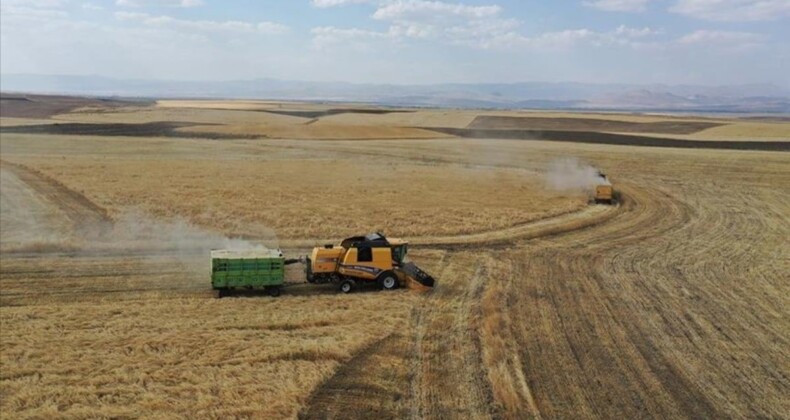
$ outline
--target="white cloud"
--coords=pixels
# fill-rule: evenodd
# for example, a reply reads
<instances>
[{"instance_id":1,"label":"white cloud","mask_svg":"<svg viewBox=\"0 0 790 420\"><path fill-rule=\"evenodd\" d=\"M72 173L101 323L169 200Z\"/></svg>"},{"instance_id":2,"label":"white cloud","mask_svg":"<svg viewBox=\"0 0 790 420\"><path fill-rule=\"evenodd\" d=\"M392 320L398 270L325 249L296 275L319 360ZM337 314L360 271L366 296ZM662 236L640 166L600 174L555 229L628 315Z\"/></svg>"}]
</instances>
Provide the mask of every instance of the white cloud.
<instances>
[{"instance_id":1,"label":"white cloud","mask_svg":"<svg viewBox=\"0 0 790 420\"><path fill-rule=\"evenodd\" d=\"M595 1L586 1L582 3L585 5L606 11L631 12L639 12L644 11L650 0L597 0Z\"/></svg>"},{"instance_id":2,"label":"white cloud","mask_svg":"<svg viewBox=\"0 0 790 420\"><path fill-rule=\"evenodd\" d=\"M122 11L115 13L115 17L120 20L131 21L137 21L147 26L174 29L179 29L187 31L224 32L248 33L281 34L286 32L290 29L285 25L273 22L264 22L254 23L238 21L219 21L197 20L188 20L178 19L168 16L153 16L145 13L129 12Z\"/></svg>"},{"instance_id":3,"label":"white cloud","mask_svg":"<svg viewBox=\"0 0 790 420\"><path fill-rule=\"evenodd\" d=\"M521 21L503 16L503 9L496 4L482 5L471 5L438 1L414 0L313 0L314 4L320 3L326 7L364 1L376 4L372 18L389 23L387 30L378 32L358 29L342 29L334 27L318 27L312 32L314 44L323 46L340 43L340 39L349 40L358 45L386 40L401 42L408 39L437 41L446 44L461 45L479 49L502 50L525 49L566 49L582 44L595 46L614 45L640 47L647 43L640 40L660 33L652 28L633 28L621 26L610 32L598 32L588 29L571 29L544 33L532 36L525 36L520 31ZM631 0L631 3L644 4L647 0ZM617 0L623 3L627 0Z\"/></svg>"},{"instance_id":4,"label":"white cloud","mask_svg":"<svg viewBox=\"0 0 790 420\"><path fill-rule=\"evenodd\" d=\"M663 32L649 27L637 28L633 28L622 25L615 30L615 35L620 35L632 38L640 38L653 35L657 35Z\"/></svg>"},{"instance_id":5,"label":"white cloud","mask_svg":"<svg viewBox=\"0 0 790 420\"><path fill-rule=\"evenodd\" d=\"M311 30L314 46L319 47L324 47L340 43L346 44L350 42L354 42L358 46L372 39L382 39L391 37L389 33L379 32L355 28L339 28L332 26L325 26L323 27L316 27Z\"/></svg>"},{"instance_id":6,"label":"white cloud","mask_svg":"<svg viewBox=\"0 0 790 420\"><path fill-rule=\"evenodd\" d=\"M697 30L678 39L676 44L688 46L699 46L713 48L717 50L736 51L748 50L760 47L764 45L766 41L765 35L747 32L722 31L714 30Z\"/></svg>"},{"instance_id":7,"label":"white cloud","mask_svg":"<svg viewBox=\"0 0 790 420\"><path fill-rule=\"evenodd\" d=\"M8 24L18 24L22 25L55 20L67 19L69 15L65 10L22 6L16 6L13 2L3 3L0 3L0 16L2 19L2 26Z\"/></svg>"},{"instance_id":8,"label":"white cloud","mask_svg":"<svg viewBox=\"0 0 790 420\"><path fill-rule=\"evenodd\" d=\"M373 0L312 0L311 3L314 7L323 8L327 8L331 7L342 6L352 4L356 4L371 3Z\"/></svg>"},{"instance_id":9,"label":"white cloud","mask_svg":"<svg viewBox=\"0 0 790 420\"><path fill-rule=\"evenodd\" d=\"M400 0L380 3L371 17L377 20L389 22L388 35L395 38L436 39L451 43L472 45L475 38L484 39L502 36L505 32L514 30L520 23L514 19L509 19L501 17L502 9L499 5L483 5L475 6L437 1L411 0Z\"/></svg>"},{"instance_id":10,"label":"white cloud","mask_svg":"<svg viewBox=\"0 0 790 420\"><path fill-rule=\"evenodd\" d=\"M477 19L496 16L502 11L501 7L497 5L474 6L436 1L414 0L398 1L384 4L377 9L373 15L373 19L384 20L433 20L446 16L452 16L471 19Z\"/></svg>"},{"instance_id":11,"label":"white cloud","mask_svg":"<svg viewBox=\"0 0 790 420\"><path fill-rule=\"evenodd\" d=\"M4 0L2 3L3 6L13 6L17 7L38 8L51 9L58 8L62 8L67 5L67 0Z\"/></svg>"},{"instance_id":12,"label":"white cloud","mask_svg":"<svg viewBox=\"0 0 790 420\"><path fill-rule=\"evenodd\" d=\"M92 11L104 10L104 7L90 3L84 3L80 6L84 10L94 10Z\"/></svg>"},{"instance_id":13,"label":"white cloud","mask_svg":"<svg viewBox=\"0 0 790 420\"><path fill-rule=\"evenodd\" d=\"M678 0L676 4L670 8L672 12L700 19L716 21L756 21L773 20L790 17L790 1L786 0Z\"/></svg>"},{"instance_id":14,"label":"white cloud","mask_svg":"<svg viewBox=\"0 0 790 420\"><path fill-rule=\"evenodd\" d=\"M512 39L516 42L515 46L522 46L537 49L548 50L567 49L583 45L598 47L605 46L641 46L640 42L635 40L658 34L660 32L649 27L639 28L632 28L622 25L612 31L602 32L584 28L580 29L572 29L543 33L534 37L519 36ZM506 43L503 47L509 47Z\"/></svg>"},{"instance_id":15,"label":"white cloud","mask_svg":"<svg viewBox=\"0 0 790 420\"><path fill-rule=\"evenodd\" d=\"M203 0L116 0L115 4L120 7L132 7L155 6L177 7L184 8L188 8L200 6L204 4Z\"/></svg>"}]
</instances>

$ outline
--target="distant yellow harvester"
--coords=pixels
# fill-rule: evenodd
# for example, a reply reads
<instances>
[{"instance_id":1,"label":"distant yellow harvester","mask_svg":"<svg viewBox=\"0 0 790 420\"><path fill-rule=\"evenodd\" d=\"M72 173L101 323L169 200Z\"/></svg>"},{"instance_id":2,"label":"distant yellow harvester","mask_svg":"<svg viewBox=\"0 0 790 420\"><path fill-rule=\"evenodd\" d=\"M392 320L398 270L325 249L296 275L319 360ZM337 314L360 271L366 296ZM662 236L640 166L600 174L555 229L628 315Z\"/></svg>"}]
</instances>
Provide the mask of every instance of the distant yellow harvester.
<instances>
[{"instance_id":1,"label":"distant yellow harvester","mask_svg":"<svg viewBox=\"0 0 790 420\"><path fill-rule=\"evenodd\" d=\"M599 178L601 178L601 183L595 186L595 190L594 199L595 203L600 203L613 204L615 200L613 187L605 174L599 172Z\"/></svg>"}]
</instances>

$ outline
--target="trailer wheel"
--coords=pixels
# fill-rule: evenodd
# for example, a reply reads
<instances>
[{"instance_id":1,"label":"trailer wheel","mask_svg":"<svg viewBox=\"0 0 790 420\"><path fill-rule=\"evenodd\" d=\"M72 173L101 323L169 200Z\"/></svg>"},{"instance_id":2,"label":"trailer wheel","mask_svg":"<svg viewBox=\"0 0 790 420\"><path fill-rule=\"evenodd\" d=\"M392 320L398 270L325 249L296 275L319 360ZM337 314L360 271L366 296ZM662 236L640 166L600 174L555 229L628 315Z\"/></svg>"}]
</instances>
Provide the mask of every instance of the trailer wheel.
<instances>
[{"instance_id":1,"label":"trailer wheel","mask_svg":"<svg viewBox=\"0 0 790 420\"><path fill-rule=\"evenodd\" d=\"M397 276L391 272L386 272L379 278L379 283L382 289L387 290L393 290L398 288L399 284Z\"/></svg>"},{"instance_id":2,"label":"trailer wheel","mask_svg":"<svg viewBox=\"0 0 790 420\"><path fill-rule=\"evenodd\" d=\"M280 292L280 287L275 287L277 286L268 288L268 292L271 297L276 297L280 296L281 290Z\"/></svg>"},{"instance_id":3,"label":"trailer wheel","mask_svg":"<svg viewBox=\"0 0 790 420\"><path fill-rule=\"evenodd\" d=\"M217 290L217 298L220 299L226 296L226 293L224 288L220 288L218 289Z\"/></svg>"},{"instance_id":4,"label":"trailer wheel","mask_svg":"<svg viewBox=\"0 0 790 420\"><path fill-rule=\"evenodd\" d=\"M353 290L354 286L354 282L351 280L343 280L339 288L341 292L346 294L351 292Z\"/></svg>"}]
</instances>

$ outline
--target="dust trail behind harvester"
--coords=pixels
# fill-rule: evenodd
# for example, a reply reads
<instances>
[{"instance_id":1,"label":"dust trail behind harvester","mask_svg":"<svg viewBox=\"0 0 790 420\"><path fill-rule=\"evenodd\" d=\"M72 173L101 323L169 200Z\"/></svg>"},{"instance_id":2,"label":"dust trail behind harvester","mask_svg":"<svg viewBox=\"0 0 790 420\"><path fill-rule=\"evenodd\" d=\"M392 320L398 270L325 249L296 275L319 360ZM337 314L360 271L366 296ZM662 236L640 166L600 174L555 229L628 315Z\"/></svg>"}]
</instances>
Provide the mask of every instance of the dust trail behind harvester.
<instances>
[{"instance_id":1,"label":"dust trail behind harvester","mask_svg":"<svg viewBox=\"0 0 790 420\"><path fill-rule=\"evenodd\" d=\"M103 230L101 234L94 238L95 244L101 246L113 246L131 250L157 250L177 252L184 254L195 254L214 249L246 250L263 249L267 247L277 247L277 236L271 231L259 242L254 242L238 238L231 238L216 232L210 231L199 227L182 218L175 218L168 220L157 219L138 212L127 212L117 217L109 229Z\"/></svg>"},{"instance_id":2,"label":"dust trail behind harvester","mask_svg":"<svg viewBox=\"0 0 790 420\"><path fill-rule=\"evenodd\" d=\"M550 188L557 191L583 192L589 195L593 195L596 185L610 185L610 182L602 175L598 169L575 158L565 158L552 161L549 165L548 170L545 175L546 184Z\"/></svg>"},{"instance_id":3,"label":"dust trail behind harvester","mask_svg":"<svg viewBox=\"0 0 790 420\"><path fill-rule=\"evenodd\" d=\"M169 259L180 265L190 278L204 279L209 271L209 251L213 249L248 250L278 247L277 237L271 229L256 227L256 232L264 232L258 241L231 238L224 235L195 225L183 218L162 219L137 211L127 211L110 217L107 212L76 191L41 173L22 165L3 162L0 174L2 185L0 192L0 224L2 231L0 238L0 256L8 254L23 254L31 256L63 255L92 258L105 256L134 257L143 263L154 262L161 264L162 259Z\"/></svg>"},{"instance_id":4,"label":"dust trail behind harvester","mask_svg":"<svg viewBox=\"0 0 790 420\"><path fill-rule=\"evenodd\" d=\"M21 218L9 216L25 212L23 208L11 208L18 204L7 199L3 203L3 227L15 231L27 230L31 234L17 235L3 242L2 252L33 254L65 253L80 257L92 257L110 255L142 257L141 263L160 262L162 258L171 259L196 281L205 281L210 271L209 252L214 249L227 249L236 251L278 248L277 236L272 231L258 241L252 241L231 237L199 227L182 218L166 220L158 219L140 212L127 212L115 217L113 221L97 223L78 223L70 229L48 230L55 226L62 227L69 224L61 221L29 219L27 224L17 226ZM43 237L39 232L49 231L49 235Z\"/></svg>"},{"instance_id":5,"label":"dust trail behind harvester","mask_svg":"<svg viewBox=\"0 0 790 420\"><path fill-rule=\"evenodd\" d=\"M216 249L223 249L236 251L259 250L278 247L277 236L270 230L261 241L251 241L239 238L233 238L201 228L182 218L167 220L159 220L143 214L134 212L123 214L116 218L110 229L105 230L81 251L87 253L108 248L116 248L120 250L150 254L155 257L159 254L174 258L196 279L205 279L210 271L209 251Z\"/></svg>"}]
</instances>

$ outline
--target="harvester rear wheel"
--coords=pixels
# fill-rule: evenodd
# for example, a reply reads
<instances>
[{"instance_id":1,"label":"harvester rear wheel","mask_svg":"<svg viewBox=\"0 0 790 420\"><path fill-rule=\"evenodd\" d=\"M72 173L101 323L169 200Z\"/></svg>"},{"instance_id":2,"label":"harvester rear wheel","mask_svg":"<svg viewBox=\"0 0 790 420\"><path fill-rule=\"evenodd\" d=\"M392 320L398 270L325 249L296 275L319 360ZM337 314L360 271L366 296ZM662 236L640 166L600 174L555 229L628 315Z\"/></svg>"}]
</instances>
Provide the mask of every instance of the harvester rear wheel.
<instances>
[{"instance_id":1,"label":"harvester rear wheel","mask_svg":"<svg viewBox=\"0 0 790 420\"><path fill-rule=\"evenodd\" d=\"M397 276L391 272L385 272L379 279L379 284L382 289L387 290L393 290L398 288L399 284Z\"/></svg>"},{"instance_id":2,"label":"harvester rear wheel","mask_svg":"<svg viewBox=\"0 0 790 420\"><path fill-rule=\"evenodd\" d=\"M340 285L340 291L343 293L350 293L354 288L354 281L352 280L343 280Z\"/></svg>"},{"instance_id":3,"label":"harvester rear wheel","mask_svg":"<svg viewBox=\"0 0 790 420\"><path fill-rule=\"evenodd\" d=\"M272 287L268 288L268 294L272 297L279 297L281 292L280 287L276 287Z\"/></svg>"}]
</instances>

